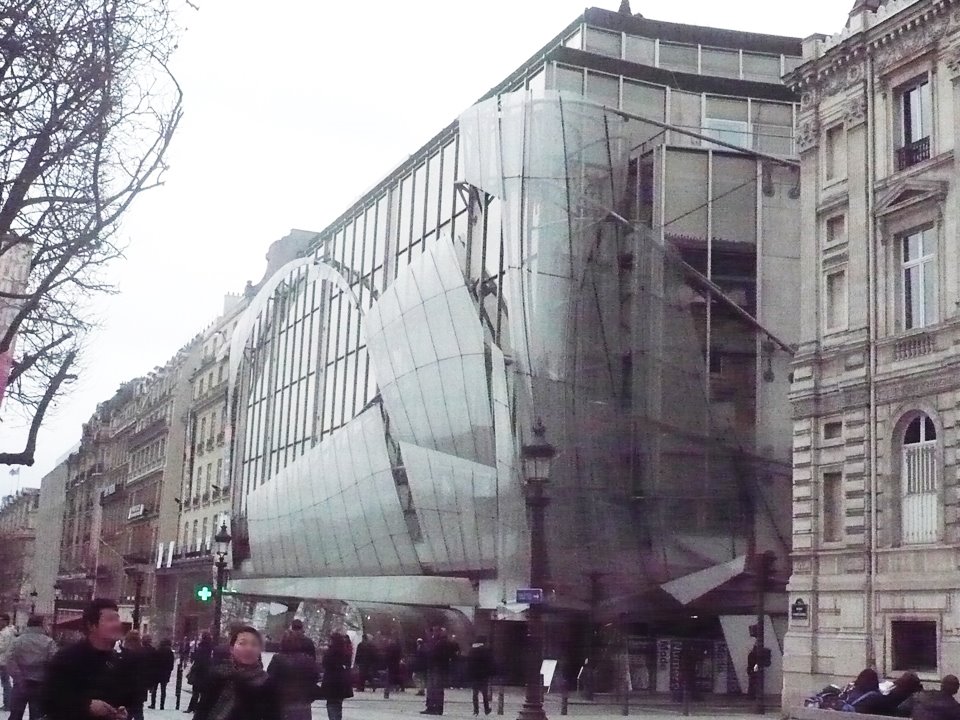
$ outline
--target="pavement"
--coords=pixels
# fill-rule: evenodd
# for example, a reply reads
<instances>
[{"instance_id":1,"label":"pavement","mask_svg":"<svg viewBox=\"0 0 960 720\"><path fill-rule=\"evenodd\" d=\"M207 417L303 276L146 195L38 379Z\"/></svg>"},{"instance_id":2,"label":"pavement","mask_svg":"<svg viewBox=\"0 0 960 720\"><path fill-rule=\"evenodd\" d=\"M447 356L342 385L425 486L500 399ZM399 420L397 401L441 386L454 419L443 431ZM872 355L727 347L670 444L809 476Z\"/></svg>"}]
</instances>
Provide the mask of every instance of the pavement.
<instances>
[{"instance_id":1,"label":"pavement","mask_svg":"<svg viewBox=\"0 0 960 720\"><path fill-rule=\"evenodd\" d=\"M381 692L360 693L344 703L344 720L387 720L419 717L424 706L422 697L417 697L414 692L394 693L389 700L384 700ZM721 698L711 702L696 702L691 704L690 717L721 718L725 720L755 720L758 716L750 710L749 703ZM682 716L682 707L666 698L657 697L642 701L637 699L631 701L629 716L651 720L672 720ZM571 698L569 706L569 716L586 720L608 719L622 716L622 707L612 698L601 699L596 702L588 702ZM473 718L471 695L469 690L447 690L444 718ZM505 694L503 719L514 720L521 708L523 697L520 689L509 688ZM146 709L145 720L169 720L188 719L183 711ZM548 718L561 718L559 696L546 696L545 707ZM313 704L313 720L326 720L327 716L323 701ZM781 714L779 706L768 709L766 718L779 718ZM184 709L189 701L189 692L184 692L181 702ZM496 694L491 720L499 720L496 711Z\"/></svg>"}]
</instances>

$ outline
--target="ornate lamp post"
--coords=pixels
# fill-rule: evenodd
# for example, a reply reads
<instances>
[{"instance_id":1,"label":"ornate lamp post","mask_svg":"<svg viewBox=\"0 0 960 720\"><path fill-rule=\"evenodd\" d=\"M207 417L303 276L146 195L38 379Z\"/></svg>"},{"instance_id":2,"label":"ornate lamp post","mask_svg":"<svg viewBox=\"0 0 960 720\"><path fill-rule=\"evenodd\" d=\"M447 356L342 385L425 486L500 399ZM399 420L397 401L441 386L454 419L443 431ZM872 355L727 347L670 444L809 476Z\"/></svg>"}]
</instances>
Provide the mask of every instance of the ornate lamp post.
<instances>
[{"instance_id":1,"label":"ornate lamp post","mask_svg":"<svg viewBox=\"0 0 960 720\"><path fill-rule=\"evenodd\" d=\"M56 631L56 626L58 621L59 609L62 591L59 582L55 582L54 587L54 598L53 617L52 630Z\"/></svg>"},{"instance_id":2,"label":"ornate lamp post","mask_svg":"<svg viewBox=\"0 0 960 720\"><path fill-rule=\"evenodd\" d=\"M521 460L523 465L525 497L530 529L530 587L543 589L549 574L548 570L545 528L545 511L549 501L546 492L551 464L558 452L545 438L546 429L539 417L533 429L534 442L521 447ZM543 659L543 609L541 604L534 603L529 606L527 628L527 679L525 700L517 720L547 720L543 705L543 688L541 670Z\"/></svg>"},{"instance_id":3,"label":"ornate lamp post","mask_svg":"<svg viewBox=\"0 0 960 720\"><path fill-rule=\"evenodd\" d=\"M232 538L224 521L214 539L218 558L215 565L217 571L216 580L216 589L214 610L213 631L214 639L218 641L220 637L222 618L223 593L226 580L227 562L226 558Z\"/></svg>"}]
</instances>

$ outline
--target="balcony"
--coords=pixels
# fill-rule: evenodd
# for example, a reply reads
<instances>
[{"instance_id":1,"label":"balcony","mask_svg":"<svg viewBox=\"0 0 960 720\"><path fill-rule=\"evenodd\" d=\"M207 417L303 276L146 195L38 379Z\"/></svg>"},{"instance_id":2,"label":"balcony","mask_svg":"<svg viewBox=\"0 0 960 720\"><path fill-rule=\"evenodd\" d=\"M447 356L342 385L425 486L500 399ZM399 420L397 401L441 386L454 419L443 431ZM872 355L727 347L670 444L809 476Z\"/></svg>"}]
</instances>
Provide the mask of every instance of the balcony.
<instances>
[{"instance_id":1,"label":"balcony","mask_svg":"<svg viewBox=\"0 0 960 720\"><path fill-rule=\"evenodd\" d=\"M897 170L901 171L920 163L930 158L931 154L931 144L929 136L908 144L900 148L896 152L896 158Z\"/></svg>"}]
</instances>

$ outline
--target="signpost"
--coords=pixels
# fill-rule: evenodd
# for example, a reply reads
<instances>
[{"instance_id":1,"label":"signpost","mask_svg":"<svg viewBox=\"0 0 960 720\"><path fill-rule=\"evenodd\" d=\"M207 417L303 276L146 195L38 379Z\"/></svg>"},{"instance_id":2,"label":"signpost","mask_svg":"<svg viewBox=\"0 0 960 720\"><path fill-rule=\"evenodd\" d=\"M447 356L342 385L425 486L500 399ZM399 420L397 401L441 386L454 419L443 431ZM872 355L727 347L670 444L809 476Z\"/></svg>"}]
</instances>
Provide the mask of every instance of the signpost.
<instances>
[{"instance_id":1,"label":"signpost","mask_svg":"<svg viewBox=\"0 0 960 720\"><path fill-rule=\"evenodd\" d=\"M517 590L516 597L516 602L519 604L538 605L543 603L544 599L543 588L523 588Z\"/></svg>"}]
</instances>

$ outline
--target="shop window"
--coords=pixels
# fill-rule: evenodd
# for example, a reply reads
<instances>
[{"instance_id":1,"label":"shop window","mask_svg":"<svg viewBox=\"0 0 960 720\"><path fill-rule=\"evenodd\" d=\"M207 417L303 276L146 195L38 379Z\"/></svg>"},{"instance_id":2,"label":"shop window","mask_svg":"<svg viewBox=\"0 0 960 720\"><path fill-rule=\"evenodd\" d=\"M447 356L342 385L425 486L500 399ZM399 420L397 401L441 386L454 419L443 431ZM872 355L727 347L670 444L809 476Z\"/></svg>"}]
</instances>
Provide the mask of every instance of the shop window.
<instances>
[{"instance_id":1,"label":"shop window","mask_svg":"<svg viewBox=\"0 0 960 720\"><path fill-rule=\"evenodd\" d=\"M892 667L894 671L936 672L938 667L937 654L937 622L932 620L928 621L908 620L893 620L891 624L891 633Z\"/></svg>"}]
</instances>

